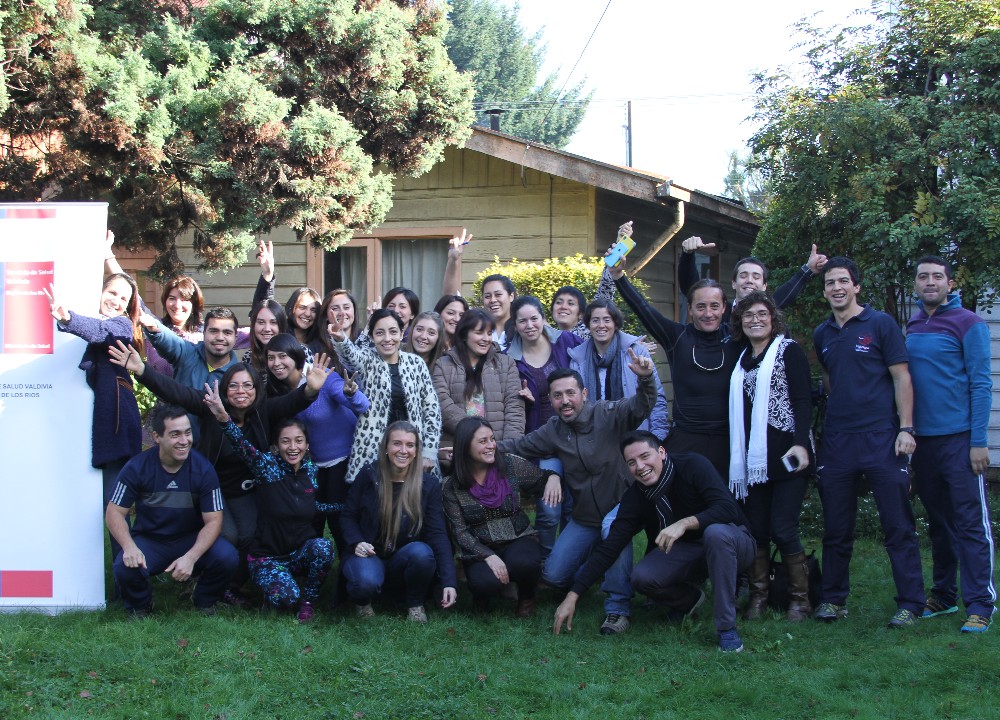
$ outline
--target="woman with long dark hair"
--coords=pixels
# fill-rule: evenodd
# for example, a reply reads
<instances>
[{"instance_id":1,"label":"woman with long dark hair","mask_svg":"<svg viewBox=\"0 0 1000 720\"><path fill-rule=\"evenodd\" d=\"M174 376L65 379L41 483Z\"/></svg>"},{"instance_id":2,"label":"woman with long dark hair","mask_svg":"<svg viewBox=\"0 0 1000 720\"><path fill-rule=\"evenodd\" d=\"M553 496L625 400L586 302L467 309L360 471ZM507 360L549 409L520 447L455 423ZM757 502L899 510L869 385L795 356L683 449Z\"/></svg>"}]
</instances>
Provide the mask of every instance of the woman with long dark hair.
<instances>
[{"instance_id":1,"label":"woman with long dark hair","mask_svg":"<svg viewBox=\"0 0 1000 720\"><path fill-rule=\"evenodd\" d=\"M242 355L242 363L253 366L266 382L268 365L267 367L266 347L272 338L287 331L287 320L284 308L271 298L259 301L251 313L251 333L250 348Z\"/></svg>"},{"instance_id":2,"label":"woman with long dark hair","mask_svg":"<svg viewBox=\"0 0 1000 720\"><path fill-rule=\"evenodd\" d=\"M441 317L444 326L445 338L445 352L454 345L454 334L458 323L463 315L469 308L468 302L460 295L448 295L441 296L433 310Z\"/></svg>"},{"instance_id":3,"label":"woman with long dark hair","mask_svg":"<svg viewBox=\"0 0 1000 720\"><path fill-rule=\"evenodd\" d=\"M404 287L394 287L384 294L381 306L386 309L395 311L404 324L404 341L409 338L410 331L415 317L420 314L420 299L414 291Z\"/></svg>"},{"instance_id":4,"label":"woman with long dark hair","mask_svg":"<svg viewBox=\"0 0 1000 720\"><path fill-rule=\"evenodd\" d=\"M330 541L316 532L313 522L315 513L331 511L334 507L320 502L316 494L316 467L309 457L308 435L304 423L296 419L281 420L274 428L274 451L261 451L245 438L242 431L231 419L215 387L206 393L205 401L237 453L253 473L257 486L258 511L256 531L250 544L247 559L252 580L263 592L266 600L272 607L288 610L297 608L298 621L303 624L311 621L322 584L330 570L334 554ZM295 579L296 574L304 577L301 583Z\"/></svg>"},{"instance_id":5,"label":"woman with long dark hair","mask_svg":"<svg viewBox=\"0 0 1000 720\"><path fill-rule=\"evenodd\" d=\"M544 311L540 301L535 296L519 296L512 305L511 314L515 331L506 352L515 362L521 382L526 414L525 434L538 429L556 414L549 399L548 376L553 370L570 367L569 351L583 342L578 336L571 332L553 328L546 323ZM537 497L535 524L543 554L547 556L554 544L557 531L568 522L572 509L572 501L568 491L563 491L559 500L555 502L555 495ZM561 476L563 471L561 462L555 457L540 460L540 467Z\"/></svg>"},{"instance_id":6,"label":"woman with long dark hair","mask_svg":"<svg viewBox=\"0 0 1000 720\"><path fill-rule=\"evenodd\" d=\"M499 352L491 339L494 330L493 319L483 309L473 308L464 314L456 329L455 346L439 359L433 372L434 385L441 407L443 432L442 444L448 446L459 422L467 416L480 416L489 421L500 439L516 439L524 434L525 421L524 402L521 396L521 382L514 360Z\"/></svg>"},{"instance_id":7,"label":"woman with long dark hair","mask_svg":"<svg viewBox=\"0 0 1000 720\"><path fill-rule=\"evenodd\" d=\"M372 347L362 349L347 337L345 318L335 313L328 330L335 349L344 366L356 370L364 380L365 392L371 404L370 411L359 418L349 464L346 481L351 484L363 466L377 458L378 446L389 424L398 420L406 420L417 427L423 440L422 465L429 470L436 467L441 424L441 411L425 361L415 355L401 350L403 323L394 311L382 308L374 311L367 327Z\"/></svg>"},{"instance_id":8,"label":"woman with long dark hair","mask_svg":"<svg viewBox=\"0 0 1000 720\"><path fill-rule=\"evenodd\" d=\"M351 376L344 377L335 368L329 374L315 402L297 414L296 418L303 423L310 440L310 453L316 468L317 500L333 508L325 512L317 513L315 527L321 536L328 521L339 553L343 557L343 538L339 523L341 510L347 494L346 474L358 418L369 411L370 405L366 395L361 392ZM279 334L269 342L266 350L269 375L268 394L285 394L305 383L308 370L303 349L295 337L289 334Z\"/></svg>"},{"instance_id":9,"label":"woman with long dark hair","mask_svg":"<svg viewBox=\"0 0 1000 720\"><path fill-rule=\"evenodd\" d=\"M364 467L350 489L342 517L342 524L348 553L342 560L342 569L347 582L347 592L357 607L360 618L375 615L370 601L384 589L403 597L411 621L425 623L427 619L424 603L437 575L443 588L440 604L443 609L452 606L457 598L455 566L442 508L440 480L423 469L418 457L422 446L419 429L409 422L399 421L389 425L379 445L378 458Z\"/></svg>"},{"instance_id":10,"label":"woman with long dark hair","mask_svg":"<svg viewBox=\"0 0 1000 720\"><path fill-rule=\"evenodd\" d=\"M559 492L560 478L513 454L497 454L495 436L489 423L478 416L462 419L456 430L453 470L443 487L443 499L446 519L462 560L470 590L479 609L486 609L491 598L500 594L510 582L517 583L518 598L515 615L528 618L534 612L536 588L541 574L542 553L536 534L520 504L520 493L553 494Z\"/></svg>"},{"instance_id":11,"label":"woman with long dark hair","mask_svg":"<svg viewBox=\"0 0 1000 720\"><path fill-rule=\"evenodd\" d=\"M321 329L322 323L317 324L320 316L321 297L317 291L308 287L300 287L292 292L284 308L290 331L302 345L309 346L317 337Z\"/></svg>"},{"instance_id":12,"label":"woman with long dark hair","mask_svg":"<svg viewBox=\"0 0 1000 720\"><path fill-rule=\"evenodd\" d=\"M441 318L435 311L426 311L417 315L413 320L409 337L403 344L403 350L417 355L427 363L429 372L433 373L433 368L445 350L445 335L444 326Z\"/></svg>"}]
</instances>

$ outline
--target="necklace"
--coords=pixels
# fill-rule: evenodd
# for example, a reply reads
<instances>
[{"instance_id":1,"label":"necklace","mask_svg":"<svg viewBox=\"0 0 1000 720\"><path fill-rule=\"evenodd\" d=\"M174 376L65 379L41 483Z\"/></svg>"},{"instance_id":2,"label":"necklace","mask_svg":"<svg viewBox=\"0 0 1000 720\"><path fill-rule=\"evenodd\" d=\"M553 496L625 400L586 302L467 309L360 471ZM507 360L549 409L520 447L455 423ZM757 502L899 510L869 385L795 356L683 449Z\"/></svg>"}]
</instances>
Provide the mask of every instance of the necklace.
<instances>
[{"instance_id":1,"label":"necklace","mask_svg":"<svg viewBox=\"0 0 1000 720\"><path fill-rule=\"evenodd\" d=\"M713 372L721 369L725 364L725 348L720 346L722 358L719 365L715 367L705 367L697 360L696 353L696 346L692 344L692 361L698 368L708 372Z\"/></svg>"}]
</instances>

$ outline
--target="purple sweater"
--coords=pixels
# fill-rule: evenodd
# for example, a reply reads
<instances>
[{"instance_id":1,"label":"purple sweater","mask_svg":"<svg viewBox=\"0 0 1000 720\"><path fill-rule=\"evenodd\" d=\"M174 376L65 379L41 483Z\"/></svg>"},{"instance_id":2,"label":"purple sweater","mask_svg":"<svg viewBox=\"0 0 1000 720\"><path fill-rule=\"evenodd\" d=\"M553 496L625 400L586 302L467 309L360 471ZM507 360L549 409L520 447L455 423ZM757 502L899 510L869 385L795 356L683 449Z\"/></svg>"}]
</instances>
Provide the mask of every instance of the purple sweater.
<instances>
[{"instance_id":1,"label":"purple sweater","mask_svg":"<svg viewBox=\"0 0 1000 720\"><path fill-rule=\"evenodd\" d=\"M64 325L57 323L59 331L70 333L89 342L79 366L85 372L88 385L92 388L95 397L92 427L92 466L98 468L118 460L126 460L141 452L141 421L131 377L127 370L110 362L107 348L118 340L130 345L133 338L133 327L128 317L104 318L89 317L70 312L70 321Z\"/></svg>"}]
</instances>

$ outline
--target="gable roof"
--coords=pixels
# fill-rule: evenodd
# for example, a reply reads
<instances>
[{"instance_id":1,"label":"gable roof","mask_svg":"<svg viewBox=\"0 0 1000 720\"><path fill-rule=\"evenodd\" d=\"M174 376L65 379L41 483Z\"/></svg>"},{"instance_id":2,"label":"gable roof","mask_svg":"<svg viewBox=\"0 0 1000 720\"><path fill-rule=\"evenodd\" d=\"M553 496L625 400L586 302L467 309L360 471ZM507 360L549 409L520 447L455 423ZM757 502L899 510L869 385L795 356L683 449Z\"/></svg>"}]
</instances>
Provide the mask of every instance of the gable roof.
<instances>
[{"instance_id":1,"label":"gable roof","mask_svg":"<svg viewBox=\"0 0 1000 720\"><path fill-rule=\"evenodd\" d=\"M685 202L728 217L734 220L760 226L758 219L740 203L704 192L683 187L668 176L605 163L570 153L539 143L474 125L472 135L465 144L465 148L479 152L522 166L651 203L660 204L670 200Z\"/></svg>"}]
</instances>

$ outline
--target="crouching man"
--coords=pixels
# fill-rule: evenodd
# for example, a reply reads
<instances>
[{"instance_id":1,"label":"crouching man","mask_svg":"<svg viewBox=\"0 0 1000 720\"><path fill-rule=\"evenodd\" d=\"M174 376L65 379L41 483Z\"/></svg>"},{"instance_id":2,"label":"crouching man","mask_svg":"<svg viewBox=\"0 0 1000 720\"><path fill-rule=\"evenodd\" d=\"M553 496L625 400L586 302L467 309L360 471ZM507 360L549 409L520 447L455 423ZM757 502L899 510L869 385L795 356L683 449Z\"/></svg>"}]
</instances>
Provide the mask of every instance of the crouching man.
<instances>
[{"instance_id":1,"label":"crouching man","mask_svg":"<svg viewBox=\"0 0 1000 720\"><path fill-rule=\"evenodd\" d=\"M577 600L615 560L623 548L631 544L633 536L644 529L656 544L635 567L631 575L632 588L682 614L691 613L705 598L700 586L706 572L712 583L714 599L714 620L718 636L719 649L725 652L740 652L743 646L735 625L736 611L735 595L737 575L752 563L756 548L743 516L725 483L708 460L697 454L680 453L669 456L658 439L648 432L635 431L626 435L620 443L622 455L635 481L623 495L618 512L607 537L595 550L576 578L571 590L556 611L553 630L558 635L564 622L570 631Z\"/></svg>"},{"instance_id":2,"label":"crouching man","mask_svg":"<svg viewBox=\"0 0 1000 720\"><path fill-rule=\"evenodd\" d=\"M135 619L146 617L152 611L152 590L149 577L165 572L178 582L188 581L193 575L200 575L193 592L194 605L204 614L211 615L238 563L237 550L220 536L223 505L217 474L207 459L192 449L192 428L185 410L172 404L155 407L151 416L154 447L132 458L122 470L106 512L106 525L123 549L114 561L113 572L129 617ZM136 510L134 524L130 529L126 517L134 503Z\"/></svg>"}]
</instances>

